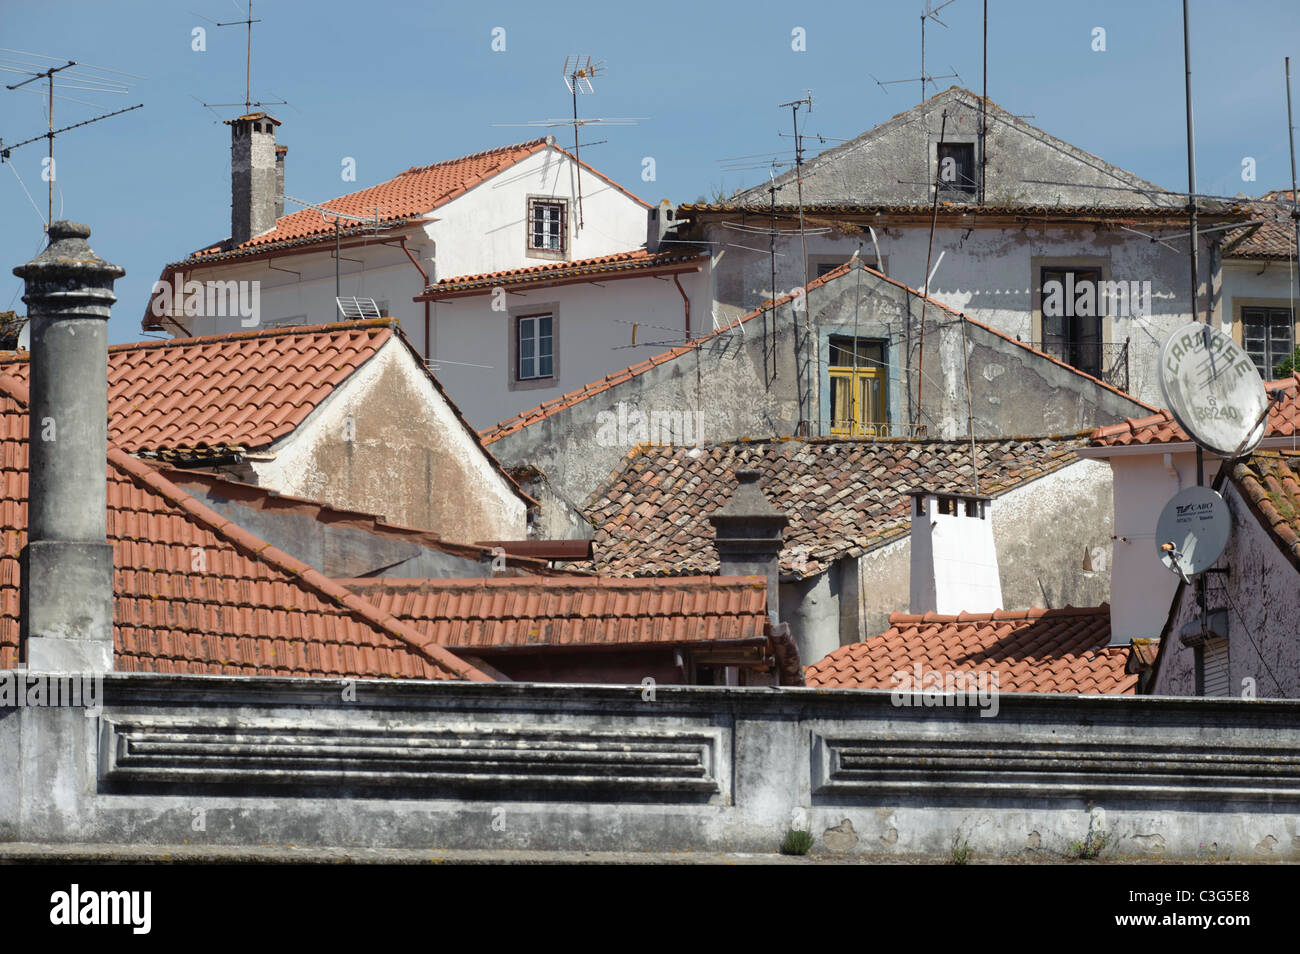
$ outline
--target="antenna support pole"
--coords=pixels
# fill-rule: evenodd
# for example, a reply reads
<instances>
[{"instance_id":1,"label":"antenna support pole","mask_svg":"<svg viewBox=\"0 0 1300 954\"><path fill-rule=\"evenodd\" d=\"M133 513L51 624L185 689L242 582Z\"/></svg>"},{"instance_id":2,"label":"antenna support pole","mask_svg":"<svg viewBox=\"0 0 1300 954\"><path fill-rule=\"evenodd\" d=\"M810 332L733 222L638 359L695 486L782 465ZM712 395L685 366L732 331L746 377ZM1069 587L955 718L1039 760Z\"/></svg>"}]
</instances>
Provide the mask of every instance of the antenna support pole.
<instances>
[{"instance_id":1,"label":"antenna support pole","mask_svg":"<svg viewBox=\"0 0 1300 954\"><path fill-rule=\"evenodd\" d=\"M1285 57L1285 69L1287 93L1288 133L1290 152L1291 174L1291 197L1292 207L1291 214L1293 222L1296 245L1297 268L1300 268L1300 207L1296 204L1300 203L1300 195L1297 195L1297 179L1294 134L1294 126L1292 118L1291 86L1289 57Z\"/></svg>"},{"instance_id":2,"label":"antenna support pole","mask_svg":"<svg viewBox=\"0 0 1300 954\"><path fill-rule=\"evenodd\" d=\"M1198 275L1198 226L1196 198L1196 177L1192 96L1192 78L1190 52L1190 17L1188 0L1183 1L1185 71L1185 90L1189 192L1188 203L1190 222L1190 299L1191 317L1193 321L1197 319ZM1198 445L1197 460L1197 486L1204 486L1203 456ZM1209 324L1208 303L1205 323Z\"/></svg>"}]
</instances>

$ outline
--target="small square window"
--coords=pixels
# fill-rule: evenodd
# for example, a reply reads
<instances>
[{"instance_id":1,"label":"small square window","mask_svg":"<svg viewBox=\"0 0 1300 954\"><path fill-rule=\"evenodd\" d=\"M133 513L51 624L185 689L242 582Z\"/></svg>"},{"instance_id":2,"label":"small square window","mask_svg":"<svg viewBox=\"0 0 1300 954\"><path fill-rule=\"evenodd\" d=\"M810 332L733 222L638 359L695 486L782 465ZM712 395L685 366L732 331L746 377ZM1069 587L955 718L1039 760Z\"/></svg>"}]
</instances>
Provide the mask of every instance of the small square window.
<instances>
[{"instance_id":1,"label":"small square window","mask_svg":"<svg viewBox=\"0 0 1300 954\"><path fill-rule=\"evenodd\" d=\"M565 252L565 243L567 212L565 202L556 200L540 200L534 199L529 201L528 229L528 246L530 250Z\"/></svg>"},{"instance_id":2,"label":"small square window","mask_svg":"<svg viewBox=\"0 0 1300 954\"><path fill-rule=\"evenodd\" d=\"M541 315L523 316L518 319L518 380L533 380L554 377L553 332L553 315Z\"/></svg>"}]
</instances>

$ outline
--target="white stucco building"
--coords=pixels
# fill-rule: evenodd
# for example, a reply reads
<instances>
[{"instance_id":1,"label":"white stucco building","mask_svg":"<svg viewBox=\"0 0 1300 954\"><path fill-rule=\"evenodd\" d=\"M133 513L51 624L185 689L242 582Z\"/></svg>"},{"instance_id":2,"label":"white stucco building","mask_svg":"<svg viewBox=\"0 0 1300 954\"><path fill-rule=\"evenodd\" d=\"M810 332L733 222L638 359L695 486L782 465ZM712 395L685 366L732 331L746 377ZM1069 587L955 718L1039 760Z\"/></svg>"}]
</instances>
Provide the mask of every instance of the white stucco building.
<instances>
[{"instance_id":1,"label":"white stucco building","mask_svg":"<svg viewBox=\"0 0 1300 954\"><path fill-rule=\"evenodd\" d=\"M409 169L383 183L302 209L284 208L286 148L275 144L278 121L261 112L232 121L232 236L164 267L142 323L144 329L186 337L271 327L328 323L342 318L336 297L373 299L382 315L396 319L417 351L437 372L474 427L483 427L635 362L634 322L641 341L683 340L700 327L712 328L707 290L708 259L679 244L659 254L660 212L559 146L551 136Z\"/></svg>"}]
</instances>

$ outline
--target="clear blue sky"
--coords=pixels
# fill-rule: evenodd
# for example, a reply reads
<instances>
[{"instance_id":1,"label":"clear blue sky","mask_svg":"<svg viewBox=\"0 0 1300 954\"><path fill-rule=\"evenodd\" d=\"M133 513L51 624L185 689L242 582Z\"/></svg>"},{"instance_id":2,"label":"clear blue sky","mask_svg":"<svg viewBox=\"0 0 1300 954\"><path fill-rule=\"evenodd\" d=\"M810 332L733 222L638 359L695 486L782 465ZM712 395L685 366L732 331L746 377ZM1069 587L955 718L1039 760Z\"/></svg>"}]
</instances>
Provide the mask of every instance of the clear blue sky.
<instances>
[{"instance_id":1,"label":"clear blue sky","mask_svg":"<svg viewBox=\"0 0 1300 954\"><path fill-rule=\"evenodd\" d=\"M287 192L316 202L384 180L403 169L534 136L532 130L491 125L564 115L570 106L560 76L565 53L593 54L609 67L582 105L585 115L650 117L636 126L588 132L609 142L586 150L585 158L647 200L690 201L764 180L764 172L723 173L719 158L784 149L789 115L775 106L813 89L815 104L808 131L848 139L918 102L919 83L882 89L871 80L915 77L919 71L918 0L860 0L852 3L726 2L445 3L398 0L255 0L253 98L290 100L275 109L287 155ZM95 250L126 269L109 332L113 342L139 339L139 320L161 266L229 233L229 131L195 101L243 100L245 35L242 27L217 28L196 13L221 21L241 17L233 0L0 0L0 45L144 75L128 97L67 92L115 108L144 101L145 108L60 137L55 214L91 224ZM1039 127L1169 189L1186 189L1181 3L1176 0L990 0L989 96ZM1192 1L1199 190L1248 195L1289 184L1283 56L1300 60L1300 7L1295 0ZM20 281L9 271L43 247L42 222L13 173L17 172L43 210L42 143L18 149L0 173L0 309L22 308ZM982 0L956 0L927 31L927 68L935 74L959 71L964 87L980 90ZM11 143L40 132L46 123L40 98L0 89L0 137ZM56 101L56 126L96 115L90 107ZM357 183L341 182L341 160L357 160ZM1257 182L1240 180L1245 155L1257 159ZM206 27L207 52L192 51L191 30ZM657 181L641 181L642 158L655 157ZM1106 28L1106 52L1092 51L1093 27ZM493 28L505 28L506 51L492 51ZM792 50L792 30L806 34L806 52Z\"/></svg>"}]
</instances>

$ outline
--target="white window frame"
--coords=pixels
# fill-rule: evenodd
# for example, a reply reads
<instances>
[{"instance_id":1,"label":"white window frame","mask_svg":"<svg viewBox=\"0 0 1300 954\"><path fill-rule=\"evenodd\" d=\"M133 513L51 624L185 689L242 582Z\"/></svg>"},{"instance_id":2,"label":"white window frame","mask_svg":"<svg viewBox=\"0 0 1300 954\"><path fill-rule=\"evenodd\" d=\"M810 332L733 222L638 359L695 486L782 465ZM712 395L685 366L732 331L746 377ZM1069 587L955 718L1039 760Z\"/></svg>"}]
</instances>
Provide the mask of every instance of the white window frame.
<instances>
[{"instance_id":1,"label":"white window frame","mask_svg":"<svg viewBox=\"0 0 1300 954\"><path fill-rule=\"evenodd\" d=\"M515 332L517 347L514 365L515 380L519 382L529 382L549 380L555 378L555 316L553 312L540 312L535 314L520 315L515 318ZM543 357L550 359L550 369L548 373L541 373L541 361ZM524 374L525 361L532 361L533 374ZM541 323L544 319L549 322L548 334L541 334ZM532 344L532 355L525 356L525 340ZM532 333L525 338L526 323L531 323ZM544 340L547 347L546 353L542 354L542 344Z\"/></svg>"},{"instance_id":2,"label":"white window frame","mask_svg":"<svg viewBox=\"0 0 1300 954\"><path fill-rule=\"evenodd\" d=\"M528 253L546 256L564 257L568 252L568 203L565 199L550 197L533 196L528 198L526 221L526 248ZM537 244L538 231L535 224L537 211L544 207L554 207L558 212L558 220L547 219L542 234L542 244ZM554 241L557 245L545 244L550 241Z\"/></svg>"}]
</instances>

